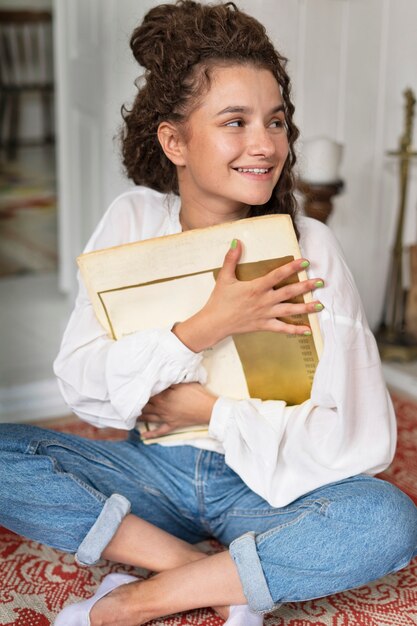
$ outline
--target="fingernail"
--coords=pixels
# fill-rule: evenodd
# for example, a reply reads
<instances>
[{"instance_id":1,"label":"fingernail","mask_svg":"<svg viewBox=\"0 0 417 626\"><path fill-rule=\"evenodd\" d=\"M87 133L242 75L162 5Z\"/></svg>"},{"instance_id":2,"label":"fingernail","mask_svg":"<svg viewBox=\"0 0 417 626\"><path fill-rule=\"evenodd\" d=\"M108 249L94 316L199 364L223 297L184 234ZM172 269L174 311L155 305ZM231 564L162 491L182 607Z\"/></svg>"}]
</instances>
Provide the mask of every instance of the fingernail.
<instances>
[{"instance_id":1,"label":"fingernail","mask_svg":"<svg viewBox=\"0 0 417 626\"><path fill-rule=\"evenodd\" d=\"M314 307L316 311L320 311L324 309L324 305L320 303L316 303L314 306Z\"/></svg>"},{"instance_id":2,"label":"fingernail","mask_svg":"<svg viewBox=\"0 0 417 626\"><path fill-rule=\"evenodd\" d=\"M303 261L300 265L302 268L306 268L310 265L309 261Z\"/></svg>"},{"instance_id":3,"label":"fingernail","mask_svg":"<svg viewBox=\"0 0 417 626\"><path fill-rule=\"evenodd\" d=\"M324 282L321 280L319 280L315 282L315 287L322 287L324 286Z\"/></svg>"},{"instance_id":4,"label":"fingernail","mask_svg":"<svg viewBox=\"0 0 417 626\"><path fill-rule=\"evenodd\" d=\"M234 249L236 249L238 241L236 240L238 239L233 239L231 243L230 249L231 247L232 251Z\"/></svg>"},{"instance_id":5,"label":"fingernail","mask_svg":"<svg viewBox=\"0 0 417 626\"><path fill-rule=\"evenodd\" d=\"M303 335L307 336L311 336L312 332L311 334L311 331L304 331Z\"/></svg>"}]
</instances>

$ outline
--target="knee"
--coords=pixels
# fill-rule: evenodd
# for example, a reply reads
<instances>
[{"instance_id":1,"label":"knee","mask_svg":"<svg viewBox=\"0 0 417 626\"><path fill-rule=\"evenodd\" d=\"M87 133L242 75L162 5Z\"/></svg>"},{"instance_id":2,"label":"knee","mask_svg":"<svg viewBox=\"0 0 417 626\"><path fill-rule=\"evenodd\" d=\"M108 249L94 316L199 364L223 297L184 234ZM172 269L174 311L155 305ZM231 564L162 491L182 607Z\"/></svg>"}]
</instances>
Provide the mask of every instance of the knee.
<instances>
[{"instance_id":1,"label":"knee","mask_svg":"<svg viewBox=\"0 0 417 626\"><path fill-rule=\"evenodd\" d=\"M373 516L381 550L387 557L393 561L393 571L404 567L415 556L417 549L417 507L409 497L393 485L380 479L376 495L372 500L375 507L376 516Z\"/></svg>"},{"instance_id":2,"label":"knee","mask_svg":"<svg viewBox=\"0 0 417 626\"><path fill-rule=\"evenodd\" d=\"M374 562L382 568L380 575L398 570L406 566L415 555L417 550L417 508L410 498L393 485L382 480L370 478L362 483L358 491L346 503L350 508L351 518L357 530L359 542L357 549L363 551L363 558Z\"/></svg>"}]
</instances>

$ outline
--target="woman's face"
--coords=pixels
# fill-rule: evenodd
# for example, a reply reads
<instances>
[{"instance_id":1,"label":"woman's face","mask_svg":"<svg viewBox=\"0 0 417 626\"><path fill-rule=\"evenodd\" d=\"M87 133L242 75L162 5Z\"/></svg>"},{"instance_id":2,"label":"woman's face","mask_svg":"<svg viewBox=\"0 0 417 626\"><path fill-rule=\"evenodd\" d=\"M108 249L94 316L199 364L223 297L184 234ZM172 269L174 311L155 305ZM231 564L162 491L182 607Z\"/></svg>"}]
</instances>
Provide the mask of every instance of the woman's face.
<instances>
[{"instance_id":1,"label":"woman's face","mask_svg":"<svg viewBox=\"0 0 417 626\"><path fill-rule=\"evenodd\" d=\"M182 161L178 168L179 188L183 206L201 207L225 219L237 218L245 215L250 205L263 205L268 201L280 176L289 152L282 98L278 83L270 71L249 65L235 65L215 68L211 74L211 85L201 102L188 118L186 136L182 150Z\"/></svg>"}]
</instances>

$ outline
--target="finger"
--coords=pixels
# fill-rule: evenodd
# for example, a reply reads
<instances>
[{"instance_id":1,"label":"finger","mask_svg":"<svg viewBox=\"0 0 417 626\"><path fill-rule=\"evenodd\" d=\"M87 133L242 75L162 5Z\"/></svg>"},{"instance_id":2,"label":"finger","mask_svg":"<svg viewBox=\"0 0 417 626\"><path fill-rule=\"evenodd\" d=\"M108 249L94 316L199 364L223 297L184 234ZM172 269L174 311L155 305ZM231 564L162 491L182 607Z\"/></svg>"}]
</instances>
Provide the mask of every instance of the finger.
<instances>
[{"instance_id":1,"label":"finger","mask_svg":"<svg viewBox=\"0 0 417 626\"><path fill-rule=\"evenodd\" d=\"M289 262L282 266L271 271L267 274L261 279L264 284L265 288L271 288L277 286L285 280L294 275L306 269L309 265L309 261L303 258Z\"/></svg>"},{"instance_id":2,"label":"finger","mask_svg":"<svg viewBox=\"0 0 417 626\"><path fill-rule=\"evenodd\" d=\"M310 280L302 281L285 285L274 290L273 298L276 303L280 302L289 301L298 296L303 295L312 291L324 285L324 281L321 279L308 279Z\"/></svg>"},{"instance_id":3,"label":"finger","mask_svg":"<svg viewBox=\"0 0 417 626\"><path fill-rule=\"evenodd\" d=\"M285 317L296 315L300 315L314 313L318 313L324 309L324 305L320 301L316 301L311 303L302 303L296 304L288 302L277 304L272 310L272 317L281 319Z\"/></svg>"},{"instance_id":4,"label":"finger","mask_svg":"<svg viewBox=\"0 0 417 626\"><path fill-rule=\"evenodd\" d=\"M311 329L308 325L302 324L287 323L279 319L274 319L276 320L272 320L268 326L268 330L284 334L297 335L312 335Z\"/></svg>"},{"instance_id":5,"label":"finger","mask_svg":"<svg viewBox=\"0 0 417 626\"><path fill-rule=\"evenodd\" d=\"M165 435L175 430L174 427L171 426L167 424L162 424L161 426L152 430L141 433L141 438L144 439L150 439Z\"/></svg>"},{"instance_id":6,"label":"finger","mask_svg":"<svg viewBox=\"0 0 417 626\"><path fill-rule=\"evenodd\" d=\"M231 244L230 248L225 256L223 264L218 276L218 280L227 279L231 280L236 280L236 267L239 261L241 254L242 250L242 246L240 240L234 239Z\"/></svg>"}]
</instances>

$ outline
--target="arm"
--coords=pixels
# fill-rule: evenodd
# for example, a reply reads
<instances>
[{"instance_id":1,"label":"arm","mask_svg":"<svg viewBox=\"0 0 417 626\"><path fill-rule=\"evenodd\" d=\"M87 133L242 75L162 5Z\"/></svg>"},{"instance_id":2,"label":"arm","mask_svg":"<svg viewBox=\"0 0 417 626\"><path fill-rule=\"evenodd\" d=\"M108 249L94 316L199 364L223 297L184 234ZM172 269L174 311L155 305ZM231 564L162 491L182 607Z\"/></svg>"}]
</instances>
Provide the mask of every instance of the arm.
<instances>
[{"instance_id":1,"label":"arm","mask_svg":"<svg viewBox=\"0 0 417 626\"><path fill-rule=\"evenodd\" d=\"M323 485L361 473L375 474L385 469L392 459L395 448L395 417L382 375L377 348L370 331L360 326L346 324L346 320L333 318L326 312L322 321L325 349L315 376L311 398L299 406L287 407L284 402L252 400L235 401L221 397L215 404L210 424L210 434L221 442L225 450L226 461L254 491L263 497L273 506L283 506L303 494Z\"/></svg>"},{"instance_id":2,"label":"arm","mask_svg":"<svg viewBox=\"0 0 417 626\"><path fill-rule=\"evenodd\" d=\"M151 397L173 384L182 382L205 381L205 372L201 364L202 357L186 348L168 329L157 329L134 333L116 342L108 338L96 318L82 286L77 303L64 335L59 354L54 363L54 369L62 395L73 411L83 419L99 427L108 426L125 429L133 428L143 407Z\"/></svg>"},{"instance_id":3,"label":"arm","mask_svg":"<svg viewBox=\"0 0 417 626\"><path fill-rule=\"evenodd\" d=\"M129 429L133 427L142 407L151 396L176 383L196 381L205 382L205 372L201 364L202 357L188 349L167 328L134 333L117 342L110 340L97 320L82 281L79 279L79 292L75 306L63 338L59 353L54 364L59 386L66 402L83 419L99 427L111 426L117 428ZM160 194L140 188L117 198L104 216L86 247L86 251L103 248L168 233L171 226L167 221L167 212L162 209Z\"/></svg>"},{"instance_id":4,"label":"arm","mask_svg":"<svg viewBox=\"0 0 417 626\"><path fill-rule=\"evenodd\" d=\"M300 244L304 255L311 260L311 272L326 277L326 286L319 294L325 308L319 316L324 342L324 351L317 369L310 399L295 407L286 406L283 402L251 400L236 401L221 397L215 404L210 424L210 432L224 447L227 462L251 488L274 506L282 506L317 487L361 473L377 474L388 466L395 452L396 436L395 416L382 373L379 355L375 340L368 327L353 279L337 243L327 226L306 218L299 224L301 235Z\"/></svg>"}]
</instances>

